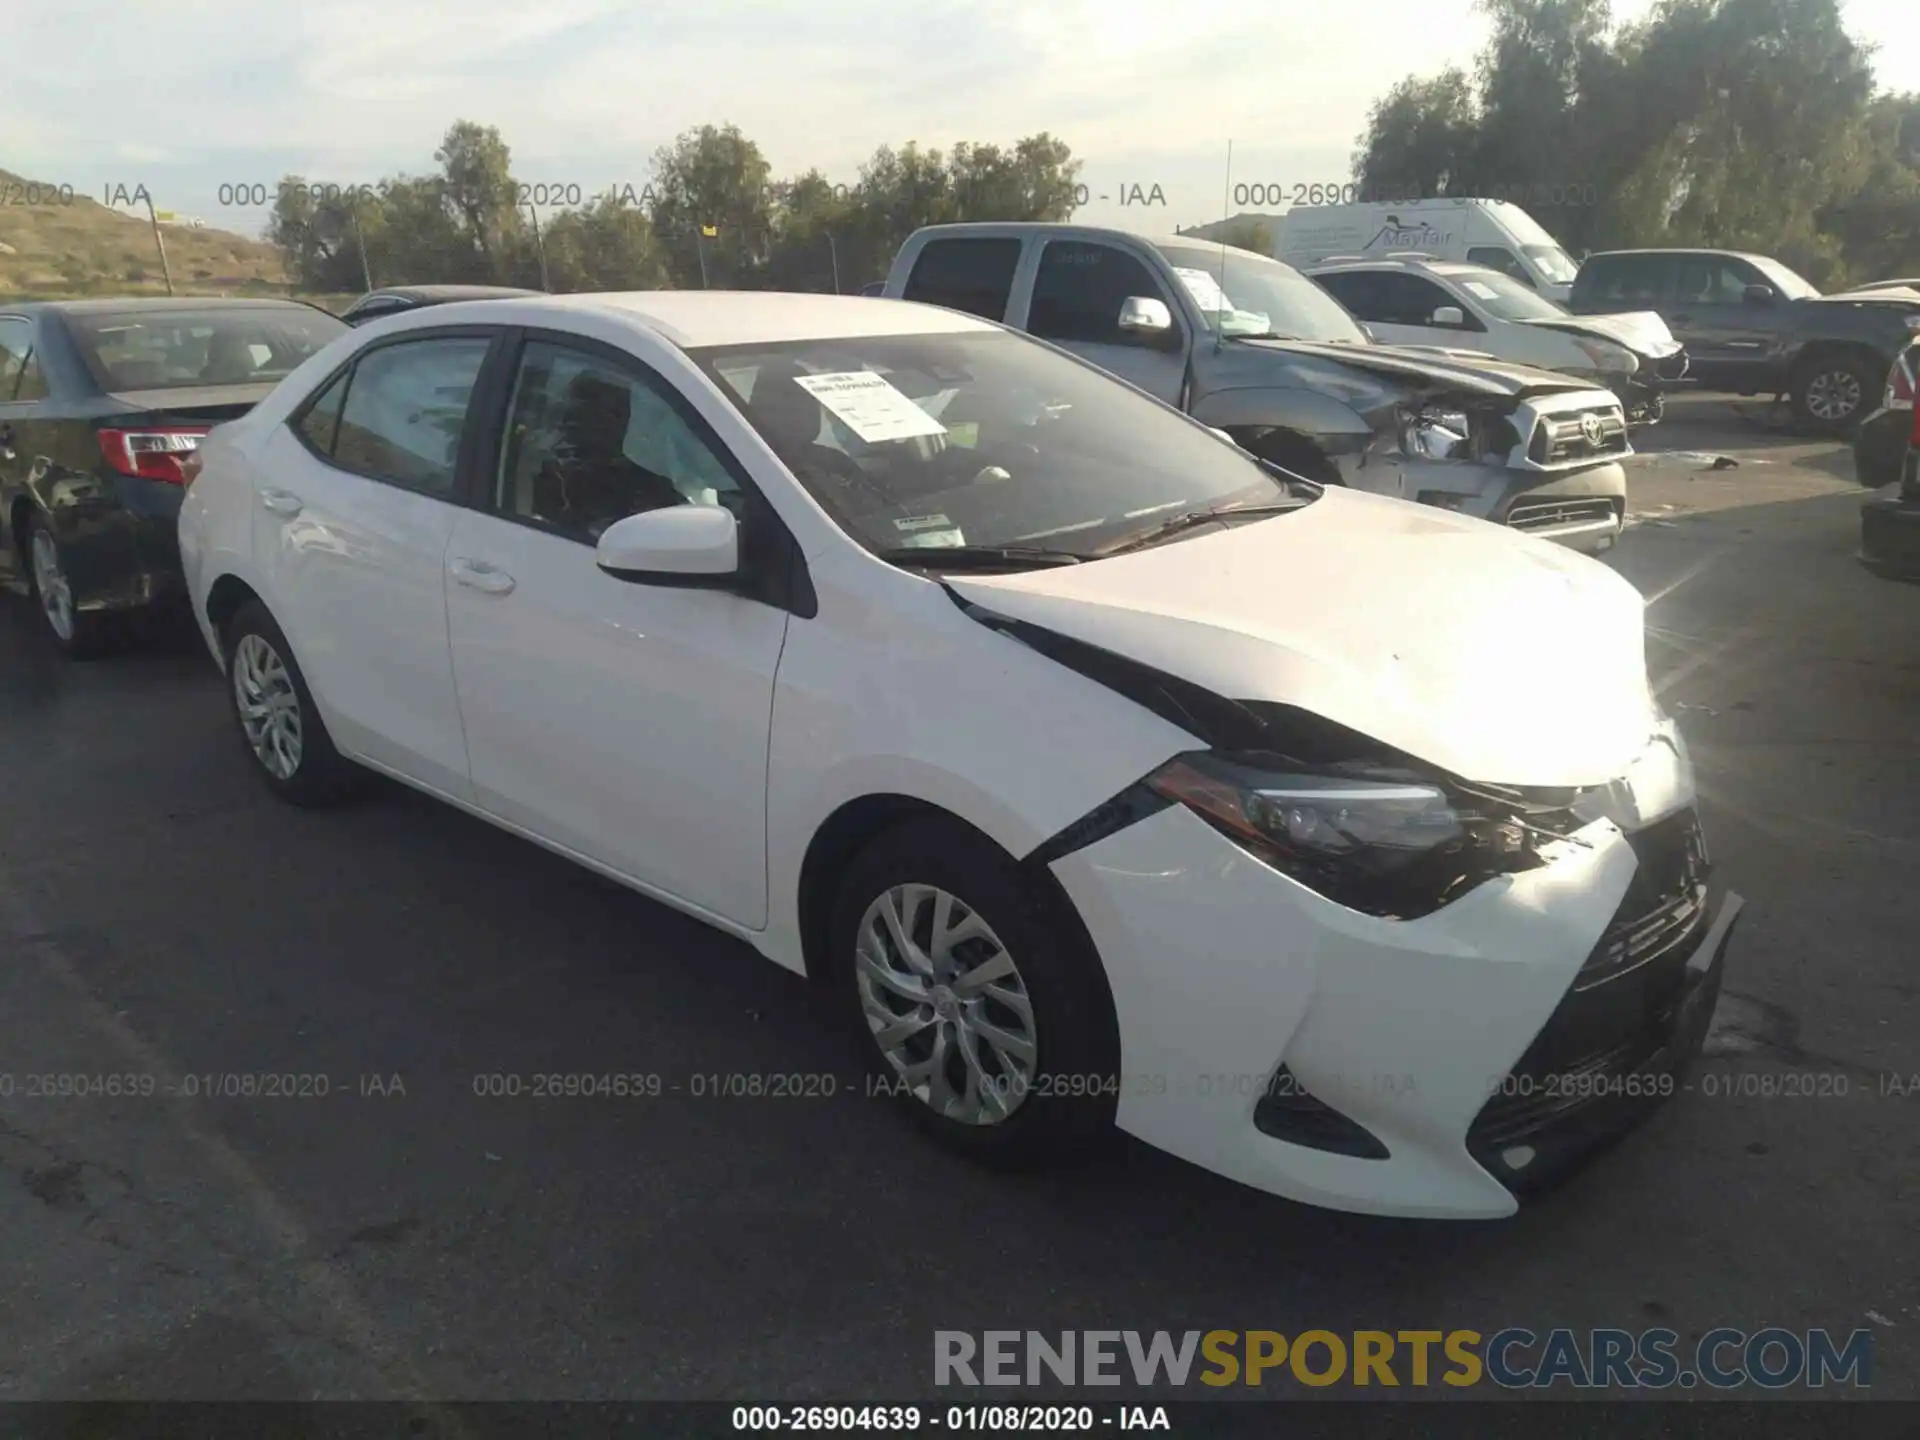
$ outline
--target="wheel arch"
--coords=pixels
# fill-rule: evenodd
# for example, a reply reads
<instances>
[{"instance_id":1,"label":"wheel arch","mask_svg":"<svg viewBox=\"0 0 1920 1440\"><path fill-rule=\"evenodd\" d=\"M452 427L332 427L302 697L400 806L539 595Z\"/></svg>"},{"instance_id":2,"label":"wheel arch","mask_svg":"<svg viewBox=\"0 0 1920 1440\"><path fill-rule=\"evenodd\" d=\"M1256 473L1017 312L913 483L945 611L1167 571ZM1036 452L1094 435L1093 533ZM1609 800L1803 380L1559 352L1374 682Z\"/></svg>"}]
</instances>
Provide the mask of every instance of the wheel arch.
<instances>
[{"instance_id":1,"label":"wheel arch","mask_svg":"<svg viewBox=\"0 0 1920 1440\"><path fill-rule=\"evenodd\" d=\"M227 626L239 609L250 600L266 605L256 590L238 575L228 572L220 575L209 589L205 605L206 617L216 637L224 638Z\"/></svg>"}]
</instances>

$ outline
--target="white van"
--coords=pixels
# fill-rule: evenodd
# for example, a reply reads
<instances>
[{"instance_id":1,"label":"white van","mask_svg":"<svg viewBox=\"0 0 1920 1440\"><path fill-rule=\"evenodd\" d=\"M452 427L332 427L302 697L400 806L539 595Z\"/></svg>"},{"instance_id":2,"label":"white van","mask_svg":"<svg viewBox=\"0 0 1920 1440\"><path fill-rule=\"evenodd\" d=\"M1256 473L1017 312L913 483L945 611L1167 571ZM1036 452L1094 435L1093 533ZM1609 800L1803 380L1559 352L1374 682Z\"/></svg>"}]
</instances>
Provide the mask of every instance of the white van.
<instances>
[{"instance_id":1,"label":"white van","mask_svg":"<svg viewBox=\"0 0 1920 1440\"><path fill-rule=\"evenodd\" d=\"M1275 232L1274 258L1300 270L1340 259L1375 259L1398 253L1479 265L1506 272L1550 299L1565 302L1578 267L1554 238L1517 205L1504 200L1441 198L1394 203L1369 203L1291 208L1281 217Z\"/></svg>"}]
</instances>

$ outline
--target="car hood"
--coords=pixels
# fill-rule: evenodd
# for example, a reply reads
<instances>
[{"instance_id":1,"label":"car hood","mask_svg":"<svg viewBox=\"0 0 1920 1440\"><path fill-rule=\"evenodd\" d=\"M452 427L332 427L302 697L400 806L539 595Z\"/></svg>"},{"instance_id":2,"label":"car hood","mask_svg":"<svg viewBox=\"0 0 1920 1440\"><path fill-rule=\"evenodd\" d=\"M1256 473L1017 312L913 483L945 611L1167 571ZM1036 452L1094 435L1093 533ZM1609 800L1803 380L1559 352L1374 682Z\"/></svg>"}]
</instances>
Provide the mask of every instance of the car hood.
<instances>
[{"instance_id":1,"label":"car hood","mask_svg":"<svg viewBox=\"0 0 1920 1440\"><path fill-rule=\"evenodd\" d=\"M1920 290L1909 287L1863 292L1850 292L1810 297L1799 303L1816 304L1885 305L1906 312L1920 311Z\"/></svg>"},{"instance_id":2,"label":"car hood","mask_svg":"<svg viewBox=\"0 0 1920 1440\"><path fill-rule=\"evenodd\" d=\"M1586 383L1559 373L1498 360L1472 352L1354 343L1343 344L1289 340L1243 339L1232 343L1332 361L1380 375L1430 384L1478 395L1513 398L1536 394L1593 388Z\"/></svg>"},{"instance_id":3,"label":"car hood","mask_svg":"<svg viewBox=\"0 0 1920 1440\"><path fill-rule=\"evenodd\" d=\"M1613 314L1528 319L1518 323L1569 334L1605 339L1624 346L1638 356L1658 360L1676 354L1682 347L1659 314L1649 311Z\"/></svg>"},{"instance_id":4,"label":"car hood","mask_svg":"<svg viewBox=\"0 0 1920 1440\"><path fill-rule=\"evenodd\" d=\"M962 601L1124 656L1234 700L1287 704L1306 709L1467 780L1521 787L1587 786L1615 779L1642 753L1658 719L1645 668L1643 597L1622 578L1596 561L1491 524L1361 492L1333 489L1297 512L1082 565L1000 576L949 575L944 582Z\"/></svg>"}]
</instances>

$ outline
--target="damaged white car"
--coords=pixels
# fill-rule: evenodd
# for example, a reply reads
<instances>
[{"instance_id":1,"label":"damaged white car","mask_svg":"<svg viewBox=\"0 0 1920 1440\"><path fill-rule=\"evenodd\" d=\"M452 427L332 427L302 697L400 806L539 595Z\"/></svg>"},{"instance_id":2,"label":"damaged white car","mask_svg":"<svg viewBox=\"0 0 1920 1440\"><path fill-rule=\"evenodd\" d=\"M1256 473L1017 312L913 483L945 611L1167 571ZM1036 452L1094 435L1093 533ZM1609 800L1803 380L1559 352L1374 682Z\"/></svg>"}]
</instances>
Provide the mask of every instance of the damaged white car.
<instances>
[{"instance_id":1,"label":"damaged white car","mask_svg":"<svg viewBox=\"0 0 1920 1440\"><path fill-rule=\"evenodd\" d=\"M1074 357L956 311L847 297L655 292L456 303L343 336L198 450L179 533L197 618L227 678L242 750L276 794L307 804L341 796L366 769L389 774L719 927L817 981L864 1051L867 1094L889 1096L938 1139L970 1153L1043 1158L1116 1127L1223 1175L1293 1199L1365 1212L1497 1217L1674 1093L1708 1026L1740 900L1710 885L1685 745L1648 688L1641 597L1613 572L1562 547L1478 520L1293 477Z\"/></svg>"}]
</instances>

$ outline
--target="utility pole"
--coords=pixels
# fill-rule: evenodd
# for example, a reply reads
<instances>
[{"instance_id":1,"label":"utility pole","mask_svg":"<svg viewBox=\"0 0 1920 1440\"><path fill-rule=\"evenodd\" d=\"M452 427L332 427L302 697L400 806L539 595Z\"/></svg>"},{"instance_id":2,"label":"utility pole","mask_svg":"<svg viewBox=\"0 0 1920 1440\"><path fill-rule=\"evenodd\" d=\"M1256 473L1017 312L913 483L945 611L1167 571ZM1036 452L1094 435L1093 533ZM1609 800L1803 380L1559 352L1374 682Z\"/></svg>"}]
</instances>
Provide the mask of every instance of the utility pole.
<instances>
[{"instance_id":1,"label":"utility pole","mask_svg":"<svg viewBox=\"0 0 1920 1440\"><path fill-rule=\"evenodd\" d=\"M170 297L176 295L163 238L151 197L142 186L141 191L149 211L150 223L167 288L167 292Z\"/></svg>"},{"instance_id":2,"label":"utility pole","mask_svg":"<svg viewBox=\"0 0 1920 1440\"><path fill-rule=\"evenodd\" d=\"M370 293L374 288L357 207L349 213L356 241L366 291Z\"/></svg>"},{"instance_id":3,"label":"utility pole","mask_svg":"<svg viewBox=\"0 0 1920 1440\"><path fill-rule=\"evenodd\" d=\"M550 293L552 289L549 277L547 259L537 211L533 204L529 203L528 208L531 219L539 262L543 291Z\"/></svg>"},{"instance_id":4,"label":"utility pole","mask_svg":"<svg viewBox=\"0 0 1920 1440\"><path fill-rule=\"evenodd\" d=\"M830 229L827 234L833 273L834 291L836 295L843 294L841 284L837 256L837 247Z\"/></svg>"},{"instance_id":5,"label":"utility pole","mask_svg":"<svg viewBox=\"0 0 1920 1440\"><path fill-rule=\"evenodd\" d=\"M704 250L704 238L717 237L717 226L701 225L696 238L696 244L699 257L703 289L710 288L707 265Z\"/></svg>"}]
</instances>

